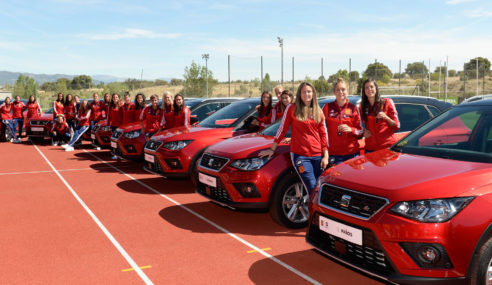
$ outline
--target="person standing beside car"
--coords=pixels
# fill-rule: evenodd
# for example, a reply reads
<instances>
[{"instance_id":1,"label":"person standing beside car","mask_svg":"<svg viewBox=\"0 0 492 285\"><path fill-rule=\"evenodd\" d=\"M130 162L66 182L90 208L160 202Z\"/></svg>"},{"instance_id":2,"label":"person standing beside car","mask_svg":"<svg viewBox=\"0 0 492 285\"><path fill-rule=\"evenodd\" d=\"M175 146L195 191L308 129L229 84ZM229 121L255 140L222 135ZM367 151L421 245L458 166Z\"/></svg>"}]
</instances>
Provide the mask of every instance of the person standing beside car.
<instances>
[{"instance_id":1,"label":"person standing beside car","mask_svg":"<svg viewBox=\"0 0 492 285\"><path fill-rule=\"evenodd\" d=\"M135 121L135 107L134 103L131 102L131 98L129 92L126 92L124 96L124 102L122 106L122 120L121 125L125 124L130 123Z\"/></svg>"},{"instance_id":2,"label":"person standing beside car","mask_svg":"<svg viewBox=\"0 0 492 285\"><path fill-rule=\"evenodd\" d=\"M109 113L109 108L111 104L112 100L110 99L112 98L110 94L109 93L105 93L104 95L102 104L103 108L102 107L103 114L103 118L106 119Z\"/></svg>"},{"instance_id":3,"label":"person standing beside car","mask_svg":"<svg viewBox=\"0 0 492 285\"><path fill-rule=\"evenodd\" d=\"M166 129L169 129L174 127L174 116L173 99L172 94L168 91L167 91L163 94L162 99L162 104L163 116L160 125L159 131Z\"/></svg>"},{"instance_id":4,"label":"person standing beside car","mask_svg":"<svg viewBox=\"0 0 492 285\"><path fill-rule=\"evenodd\" d=\"M323 171L329 165L328 140L328 136L324 116L322 111L318 104L318 99L314 86L307 82L302 82L297 91L295 103L288 106L285 111L280 125L271 148L260 152L258 157L271 157L274 153L278 145L285 136L290 127L291 131L291 139L290 150L292 163L307 190L310 194L315 187L317 180Z\"/></svg>"},{"instance_id":5,"label":"person standing beside car","mask_svg":"<svg viewBox=\"0 0 492 285\"><path fill-rule=\"evenodd\" d=\"M20 96L15 96L15 100L12 104L12 109L13 127L14 131L19 131L19 135L17 137L20 139L22 136L22 132L24 124L24 120L23 111L26 110L26 107L22 101L21 102Z\"/></svg>"},{"instance_id":6,"label":"person standing beside car","mask_svg":"<svg viewBox=\"0 0 492 285\"><path fill-rule=\"evenodd\" d=\"M277 120L281 119L283 116L284 112L288 105L289 105L294 101L294 97L292 92L289 90L283 90L280 96L280 100L271 111L271 123L273 123Z\"/></svg>"},{"instance_id":7,"label":"person standing beside car","mask_svg":"<svg viewBox=\"0 0 492 285\"><path fill-rule=\"evenodd\" d=\"M76 117L77 121L77 125L72 138L68 144L64 145L61 146L65 148L65 151L74 151L74 147L76 143L80 140L85 132L89 129L90 121L90 117L91 111L87 100L83 100L79 108L79 109L78 113Z\"/></svg>"},{"instance_id":8,"label":"person standing beside car","mask_svg":"<svg viewBox=\"0 0 492 285\"><path fill-rule=\"evenodd\" d=\"M258 115L256 118L257 122L253 121L253 124L258 124L259 128L259 131L263 130L266 127L270 124L271 124L271 117L273 108L272 105L272 96L270 92L268 91L264 91L261 96L261 100L260 104L257 108L257 111Z\"/></svg>"},{"instance_id":9,"label":"person standing beside car","mask_svg":"<svg viewBox=\"0 0 492 285\"><path fill-rule=\"evenodd\" d=\"M76 120L75 120L77 112L77 108L76 103L72 94L67 94L65 98L64 106L64 110L65 120L69 127L71 131L69 132L73 133L75 129L75 126Z\"/></svg>"},{"instance_id":10,"label":"person standing beside car","mask_svg":"<svg viewBox=\"0 0 492 285\"><path fill-rule=\"evenodd\" d=\"M60 114L64 114L64 104L65 102L63 93L58 93L57 95L57 99L54 101L53 106L53 120L56 120L56 116Z\"/></svg>"},{"instance_id":11,"label":"person standing beside car","mask_svg":"<svg viewBox=\"0 0 492 285\"><path fill-rule=\"evenodd\" d=\"M91 110L91 114L90 123L91 128L101 120L103 119L103 115L104 107L102 103L99 99L99 97L98 93L93 93L93 100L90 104L89 106Z\"/></svg>"},{"instance_id":12,"label":"person standing beside car","mask_svg":"<svg viewBox=\"0 0 492 285\"><path fill-rule=\"evenodd\" d=\"M112 99L108 109L107 122L107 126L110 126L111 131L113 132L117 129L116 128L120 126L122 122L122 107L123 105L121 101L120 102L120 97L118 93L114 93L112 96Z\"/></svg>"},{"instance_id":13,"label":"person standing beside car","mask_svg":"<svg viewBox=\"0 0 492 285\"><path fill-rule=\"evenodd\" d=\"M338 78L333 87L333 91L336 97L336 101L326 104L323 108L323 113L326 119L329 141L330 164L338 164L344 161L352 158L356 156L360 153L360 147L358 141L358 139L362 137L362 127L358 108L350 102L347 97L347 86L343 78Z\"/></svg>"},{"instance_id":14,"label":"person standing beside car","mask_svg":"<svg viewBox=\"0 0 492 285\"><path fill-rule=\"evenodd\" d=\"M35 117L40 117L42 114L42 110L36 99L37 98L33 95L30 95L27 104L27 112L26 119L28 120Z\"/></svg>"},{"instance_id":15,"label":"person standing beside car","mask_svg":"<svg viewBox=\"0 0 492 285\"><path fill-rule=\"evenodd\" d=\"M191 113L189 109L185 104L185 100L183 95L179 94L178 94L174 96L173 111L173 128L182 126L190 128L191 127L190 118L190 113Z\"/></svg>"},{"instance_id":16,"label":"person standing beside car","mask_svg":"<svg viewBox=\"0 0 492 285\"><path fill-rule=\"evenodd\" d=\"M163 114L163 110L161 108L158 104L158 96L153 94L150 98L151 105L147 106L141 113L140 118L142 132L147 140L149 138L159 130Z\"/></svg>"},{"instance_id":17,"label":"person standing beside car","mask_svg":"<svg viewBox=\"0 0 492 285\"><path fill-rule=\"evenodd\" d=\"M142 93L138 93L135 98L134 103L135 107L134 112L134 120L135 122L140 120L140 115L143 110L146 106L146 99L144 94Z\"/></svg>"},{"instance_id":18,"label":"person standing beside car","mask_svg":"<svg viewBox=\"0 0 492 285\"><path fill-rule=\"evenodd\" d=\"M5 132L10 132L12 137L11 141L15 143L20 143L20 139L17 138L15 131L13 127L12 116L12 109L13 103L12 105L10 97L6 97L4 101L0 107L0 115L2 122L2 123L5 127Z\"/></svg>"},{"instance_id":19,"label":"person standing beside car","mask_svg":"<svg viewBox=\"0 0 492 285\"><path fill-rule=\"evenodd\" d=\"M387 148L395 143L397 140L394 134L400 127L397 111L394 102L388 98L381 98L378 86L374 79L368 79L363 83L362 98L360 108L360 112L362 115L362 120L365 125L365 128L363 133L365 140L365 153Z\"/></svg>"}]
</instances>

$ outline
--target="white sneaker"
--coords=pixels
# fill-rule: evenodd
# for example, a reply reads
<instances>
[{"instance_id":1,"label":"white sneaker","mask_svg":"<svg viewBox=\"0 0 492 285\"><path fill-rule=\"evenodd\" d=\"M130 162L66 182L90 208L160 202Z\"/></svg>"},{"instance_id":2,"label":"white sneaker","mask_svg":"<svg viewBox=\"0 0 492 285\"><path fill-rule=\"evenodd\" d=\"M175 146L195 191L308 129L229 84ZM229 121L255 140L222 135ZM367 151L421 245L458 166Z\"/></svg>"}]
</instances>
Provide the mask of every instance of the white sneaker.
<instances>
[{"instance_id":1,"label":"white sneaker","mask_svg":"<svg viewBox=\"0 0 492 285\"><path fill-rule=\"evenodd\" d=\"M67 144L63 144L61 146L64 148L66 148L70 145Z\"/></svg>"},{"instance_id":2,"label":"white sneaker","mask_svg":"<svg viewBox=\"0 0 492 285\"><path fill-rule=\"evenodd\" d=\"M22 140L19 138L18 138L14 140L14 143L22 143Z\"/></svg>"},{"instance_id":3,"label":"white sneaker","mask_svg":"<svg viewBox=\"0 0 492 285\"><path fill-rule=\"evenodd\" d=\"M100 150L102 149L98 146L94 148L96 149L94 150Z\"/></svg>"},{"instance_id":4,"label":"white sneaker","mask_svg":"<svg viewBox=\"0 0 492 285\"><path fill-rule=\"evenodd\" d=\"M74 151L74 148L70 146L67 146L65 149L66 152L69 152Z\"/></svg>"},{"instance_id":5,"label":"white sneaker","mask_svg":"<svg viewBox=\"0 0 492 285\"><path fill-rule=\"evenodd\" d=\"M111 157L113 160L117 160L120 158L118 156L114 155Z\"/></svg>"},{"instance_id":6,"label":"white sneaker","mask_svg":"<svg viewBox=\"0 0 492 285\"><path fill-rule=\"evenodd\" d=\"M14 141L13 137L12 139L11 137L9 141L13 143Z\"/></svg>"},{"instance_id":7,"label":"white sneaker","mask_svg":"<svg viewBox=\"0 0 492 285\"><path fill-rule=\"evenodd\" d=\"M53 146L57 146L58 144L58 142L53 142L52 144Z\"/></svg>"}]
</instances>

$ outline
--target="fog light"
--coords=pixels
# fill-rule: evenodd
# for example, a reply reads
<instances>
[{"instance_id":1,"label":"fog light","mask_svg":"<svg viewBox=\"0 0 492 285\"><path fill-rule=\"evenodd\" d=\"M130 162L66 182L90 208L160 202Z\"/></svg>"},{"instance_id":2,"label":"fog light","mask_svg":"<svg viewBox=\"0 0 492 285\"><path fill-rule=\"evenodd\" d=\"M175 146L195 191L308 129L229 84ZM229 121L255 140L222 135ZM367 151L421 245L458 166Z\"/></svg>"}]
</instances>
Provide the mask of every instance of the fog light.
<instances>
[{"instance_id":1,"label":"fog light","mask_svg":"<svg viewBox=\"0 0 492 285\"><path fill-rule=\"evenodd\" d=\"M256 198L261 197L258 190L254 184L252 183L233 183L234 186L241 195L242 196L245 198Z\"/></svg>"},{"instance_id":2,"label":"fog light","mask_svg":"<svg viewBox=\"0 0 492 285\"><path fill-rule=\"evenodd\" d=\"M422 262L434 264L438 262L440 257L438 250L433 247L429 246L425 246L418 249L418 256Z\"/></svg>"},{"instance_id":3,"label":"fog light","mask_svg":"<svg viewBox=\"0 0 492 285\"><path fill-rule=\"evenodd\" d=\"M166 164L172 169L174 170L177 169L181 169L183 168L179 160L177 159L165 159Z\"/></svg>"}]
</instances>

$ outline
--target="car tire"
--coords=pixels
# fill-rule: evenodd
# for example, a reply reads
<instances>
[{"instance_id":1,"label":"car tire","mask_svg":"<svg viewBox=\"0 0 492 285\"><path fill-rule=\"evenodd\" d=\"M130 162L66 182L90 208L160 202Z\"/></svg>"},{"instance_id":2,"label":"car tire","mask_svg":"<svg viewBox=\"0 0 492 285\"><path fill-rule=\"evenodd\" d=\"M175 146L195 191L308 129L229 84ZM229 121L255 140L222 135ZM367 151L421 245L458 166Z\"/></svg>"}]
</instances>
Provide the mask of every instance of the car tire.
<instances>
[{"instance_id":1,"label":"car tire","mask_svg":"<svg viewBox=\"0 0 492 285\"><path fill-rule=\"evenodd\" d=\"M197 169L199 161L203 154L205 150L206 149L203 149L194 156L192 161L190 165L189 174L190 179L193 184L194 187L196 187L198 183L198 173Z\"/></svg>"},{"instance_id":2,"label":"car tire","mask_svg":"<svg viewBox=\"0 0 492 285\"><path fill-rule=\"evenodd\" d=\"M295 172L291 172L282 178L278 185L274 190L273 197L270 208L270 216L278 223L289 228L296 229L303 228L308 225L309 217L308 202L309 204L309 195L299 177Z\"/></svg>"},{"instance_id":3,"label":"car tire","mask_svg":"<svg viewBox=\"0 0 492 285\"><path fill-rule=\"evenodd\" d=\"M492 237L490 237L481 247L472 264L472 269L470 279L470 284L476 285L489 284L490 280L492 280Z\"/></svg>"}]
</instances>

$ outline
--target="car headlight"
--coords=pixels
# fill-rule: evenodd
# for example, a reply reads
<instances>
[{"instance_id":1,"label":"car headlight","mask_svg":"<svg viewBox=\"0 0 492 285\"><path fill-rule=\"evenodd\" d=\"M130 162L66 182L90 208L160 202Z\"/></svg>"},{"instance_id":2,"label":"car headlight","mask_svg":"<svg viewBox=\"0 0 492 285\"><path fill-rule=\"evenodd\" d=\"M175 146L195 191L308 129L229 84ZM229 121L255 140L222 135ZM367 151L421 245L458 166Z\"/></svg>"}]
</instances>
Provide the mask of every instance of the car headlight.
<instances>
[{"instance_id":1,"label":"car headlight","mask_svg":"<svg viewBox=\"0 0 492 285\"><path fill-rule=\"evenodd\" d=\"M131 131L124 134L124 137L129 139L133 139L139 137L141 134L141 130L133 130L135 131Z\"/></svg>"},{"instance_id":2,"label":"car headlight","mask_svg":"<svg viewBox=\"0 0 492 285\"><path fill-rule=\"evenodd\" d=\"M181 141L176 141L168 142L163 145L164 148L171 150L180 150L187 146L188 144L192 142L192 140L183 140Z\"/></svg>"},{"instance_id":3,"label":"car headlight","mask_svg":"<svg viewBox=\"0 0 492 285\"><path fill-rule=\"evenodd\" d=\"M257 170L264 166L270 159L271 158L265 157L261 158L255 157L256 158L251 158L236 160L230 164L230 166L240 170L247 171L252 171Z\"/></svg>"},{"instance_id":4,"label":"car headlight","mask_svg":"<svg viewBox=\"0 0 492 285\"><path fill-rule=\"evenodd\" d=\"M421 222L436 223L446 222L458 213L472 201L475 197L456 197L456 198L410 201L399 202L390 209L391 212L398 214L410 219L416 220Z\"/></svg>"}]
</instances>

